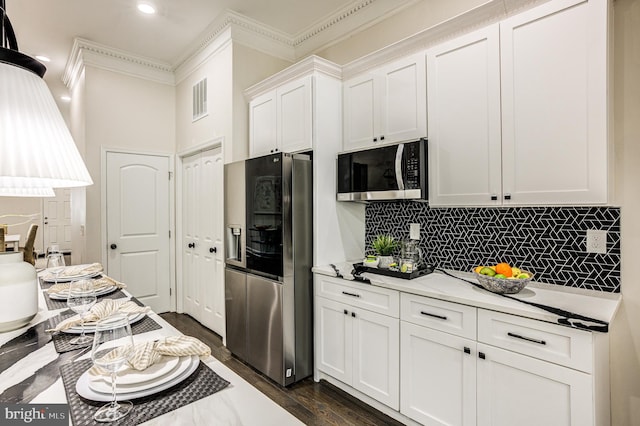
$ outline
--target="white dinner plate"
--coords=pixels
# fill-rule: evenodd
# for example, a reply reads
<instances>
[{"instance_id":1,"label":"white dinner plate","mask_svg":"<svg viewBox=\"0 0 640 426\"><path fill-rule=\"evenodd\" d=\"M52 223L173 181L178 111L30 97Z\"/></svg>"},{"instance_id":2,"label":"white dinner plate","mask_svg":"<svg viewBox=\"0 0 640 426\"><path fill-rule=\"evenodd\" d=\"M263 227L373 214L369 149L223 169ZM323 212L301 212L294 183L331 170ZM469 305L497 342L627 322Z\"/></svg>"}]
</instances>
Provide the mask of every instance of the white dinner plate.
<instances>
[{"instance_id":1,"label":"white dinner plate","mask_svg":"<svg viewBox=\"0 0 640 426\"><path fill-rule=\"evenodd\" d=\"M110 286L107 286L99 289L95 291L95 295L98 296L106 295L115 291L119 288L118 287L114 285ZM68 292L62 292L60 293L56 293L50 294L48 295L50 299L55 300L67 300L68 298Z\"/></svg>"},{"instance_id":2,"label":"white dinner plate","mask_svg":"<svg viewBox=\"0 0 640 426\"><path fill-rule=\"evenodd\" d=\"M51 274L47 273L43 276L43 281L48 282L56 282L60 283L63 282L67 282L78 279L85 278L92 278L97 276L103 274L104 271L95 272L70 276L58 276L57 279Z\"/></svg>"},{"instance_id":3,"label":"white dinner plate","mask_svg":"<svg viewBox=\"0 0 640 426\"><path fill-rule=\"evenodd\" d=\"M190 357L190 365L182 374L162 384L139 392L121 393L117 393L116 399L120 401L124 400L128 400L145 397L160 392L180 383L186 379L196 370L199 365L199 358L196 354ZM111 393L103 393L92 390L89 386L89 376L87 371L81 375L76 384L76 392L82 397L90 400L104 402L110 402L112 399Z\"/></svg>"},{"instance_id":4,"label":"white dinner plate","mask_svg":"<svg viewBox=\"0 0 640 426\"><path fill-rule=\"evenodd\" d=\"M129 324L133 324L141 320L145 317L146 313L139 313L133 314L129 317ZM70 334L82 334L82 327L78 325L79 326L74 326L62 331L62 332ZM85 333L95 333L95 322L86 322L84 328Z\"/></svg>"},{"instance_id":5,"label":"white dinner plate","mask_svg":"<svg viewBox=\"0 0 640 426\"><path fill-rule=\"evenodd\" d=\"M174 357L177 361L172 369L163 375L138 383L130 384L122 384L118 378L116 381L116 387L118 393L128 394L134 392L145 391L143 390L154 388L179 376L190 367L192 362L190 356ZM95 378L90 374L88 387L95 392L109 394L111 393L111 380L110 376L102 376ZM148 370L155 366L155 365L143 371L136 371L136 375L144 377ZM150 374L154 375L151 370Z\"/></svg>"}]
</instances>

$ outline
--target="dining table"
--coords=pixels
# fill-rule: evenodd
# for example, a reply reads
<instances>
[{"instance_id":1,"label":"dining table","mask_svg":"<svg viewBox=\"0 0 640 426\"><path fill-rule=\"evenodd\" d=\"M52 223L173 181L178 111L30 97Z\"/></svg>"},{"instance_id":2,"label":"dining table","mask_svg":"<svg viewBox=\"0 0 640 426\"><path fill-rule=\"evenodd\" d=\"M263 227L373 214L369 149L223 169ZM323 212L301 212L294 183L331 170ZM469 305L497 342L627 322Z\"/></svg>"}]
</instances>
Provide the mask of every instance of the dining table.
<instances>
[{"instance_id":1,"label":"dining table","mask_svg":"<svg viewBox=\"0 0 640 426\"><path fill-rule=\"evenodd\" d=\"M0 333L0 406L19 407L19 411L42 410L49 405L65 409L69 425L79 426L99 424L92 420L92 413L104 404L78 395L78 377L91 367L90 346L76 348L68 344L67 337L64 333L53 333L45 331L73 314L63 304L47 304L46 283L41 279L37 282L39 303L38 312L28 325L16 330ZM138 398L131 399L133 406L132 412L126 417L111 424L118 425L211 425L302 425L300 421L214 357L209 355L200 359L197 369L184 380L167 389ZM134 343L151 342L184 335L150 309L144 320L132 325ZM145 305L130 294L125 288L114 293L134 302L140 306ZM33 420L32 425L47 424Z\"/></svg>"}]
</instances>

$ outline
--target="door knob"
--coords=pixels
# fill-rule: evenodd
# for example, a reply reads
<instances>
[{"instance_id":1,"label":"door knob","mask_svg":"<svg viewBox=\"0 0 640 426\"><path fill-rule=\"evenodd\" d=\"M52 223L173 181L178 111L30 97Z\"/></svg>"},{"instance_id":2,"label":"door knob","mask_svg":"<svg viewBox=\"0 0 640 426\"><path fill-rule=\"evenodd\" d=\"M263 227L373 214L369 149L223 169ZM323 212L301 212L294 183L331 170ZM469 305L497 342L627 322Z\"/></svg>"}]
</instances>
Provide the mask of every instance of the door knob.
<instances>
[{"instance_id":1,"label":"door knob","mask_svg":"<svg viewBox=\"0 0 640 426\"><path fill-rule=\"evenodd\" d=\"M215 247L211 247L210 249L209 247L209 252L211 253L215 253L217 252L217 248Z\"/></svg>"},{"instance_id":2,"label":"door knob","mask_svg":"<svg viewBox=\"0 0 640 426\"><path fill-rule=\"evenodd\" d=\"M114 250L118 247L117 246L115 243L112 243L110 246L111 249Z\"/></svg>"},{"instance_id":3,"label":"door knob","mask_svg":"<svg viewBox=\"0 0 640 426\"><path fill-rule=\"evenodd\" d=\"M195 243L189 243L188 246L188 248L195 248Z\"/></svg>"}]
</instances>

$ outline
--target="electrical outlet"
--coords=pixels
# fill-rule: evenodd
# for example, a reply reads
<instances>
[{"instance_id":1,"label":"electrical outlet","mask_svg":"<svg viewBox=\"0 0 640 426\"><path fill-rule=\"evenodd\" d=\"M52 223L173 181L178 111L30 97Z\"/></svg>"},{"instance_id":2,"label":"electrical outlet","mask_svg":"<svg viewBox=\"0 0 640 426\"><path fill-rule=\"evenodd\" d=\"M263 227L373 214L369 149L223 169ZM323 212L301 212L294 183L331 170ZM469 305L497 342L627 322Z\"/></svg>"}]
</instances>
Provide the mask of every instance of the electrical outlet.
<instances>
[{"instance_id":1,"label":"electrical outlet","mask_svg":"<svg viewBox=\"0 0 640 426\"><path fill-rule=\"evenodd\" d=\"M420 238L420 224L418 223L411 223L410 226L410 239L415 240L419 240Z\"/></svg>"},{"instance_id":2,"label":"electrical outlet","mask_svg":"<svg viewBox=\"0 0 640 426\"><path fill-rule=\"evenodd\" d=\"M607 250L607 230L587 230L586 246L586 253L593 253L606 254Z\"/></svg>"}]
</instances>

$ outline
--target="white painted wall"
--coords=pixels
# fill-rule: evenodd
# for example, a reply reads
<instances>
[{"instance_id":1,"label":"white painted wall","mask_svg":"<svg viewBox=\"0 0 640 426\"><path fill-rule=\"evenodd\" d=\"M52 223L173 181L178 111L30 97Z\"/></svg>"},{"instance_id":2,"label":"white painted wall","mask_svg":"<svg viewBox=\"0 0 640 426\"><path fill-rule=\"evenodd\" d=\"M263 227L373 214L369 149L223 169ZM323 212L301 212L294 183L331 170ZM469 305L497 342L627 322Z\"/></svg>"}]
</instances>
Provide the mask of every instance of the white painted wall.
<instances>
[{"instance_id":1,"label":"white painted wall","mask_svg":"<svg viewBox=\"0 0 640 426\"><path fill-rule=\"evenodd\" d=\"M177 152L183 152L217 138L224 137L225 145L223 149L225 163L248 158L248 103L243 94L243 90L291 64L290 63L236 43L228 42L214 52L185 77L178 82L176 89L176 130ZM208 99L208 115L194 122L192 118L192 86L207 77Z\"/></svg>"},{"instance_id":2,"label":"white painted wall","mask_svg":"<svg viewBox=\"0 0 640 426\"><path fill-rule=\"evenodd\" d=\"M615 134L616 201L621 207L622 290L623 299L621 308L612 326L610 335L611 343L611 374L612 426L640 425L640 282L635 266L640 258L640 198L639 194L640 178L640 113L640 0L616 0L614 4L613 61L612 85L614 118L610 123Z\"/></svg>"},{"instance_id":3,"label":"white painted wall","mask_svg":"<svg viewBox=\"0 0 640 426\"><path fill-rule=\"evenodd\" d=\"M400 12L380 22L357 34L348 37L336 44L316 53L316 54L336 63L343 65L353 61L363 56L406 38L419 32L448 20L460 14L487 2L484 0L422 0Z\"/></svg>"},{"instance_id":4,"label":"white painted wall","mask_svg":"<svg viewBox=\"0 0 640 426\"><path fill-rule=\"evenodd\" d=\"M101 221L103 212L101 210L101 148L115 148L140 152L167 153L175 153L175 87L92 67L88 65L85 69L85 80L84 95L85 162L95 184L86 188L86 246L84 262L101 262Z\"/></svg>"}]
</instances>

